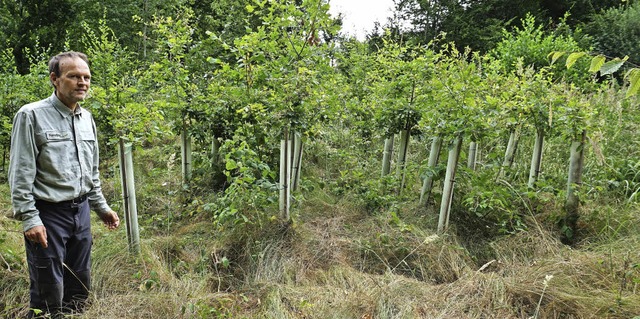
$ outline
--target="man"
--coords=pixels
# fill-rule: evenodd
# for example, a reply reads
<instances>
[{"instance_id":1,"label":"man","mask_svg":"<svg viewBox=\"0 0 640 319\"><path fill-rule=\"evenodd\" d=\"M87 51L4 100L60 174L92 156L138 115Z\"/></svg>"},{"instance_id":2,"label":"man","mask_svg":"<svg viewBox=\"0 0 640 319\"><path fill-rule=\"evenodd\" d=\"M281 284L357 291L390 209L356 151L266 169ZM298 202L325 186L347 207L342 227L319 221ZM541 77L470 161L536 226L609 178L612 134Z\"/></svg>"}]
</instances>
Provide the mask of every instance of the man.
<instances>
[{"instance_id":1,"label":"man","mask_svg":"<svg viewBox=\"0 0 640 319\"><path fill-rule=\"evenodd\" d=\"M91 75L86 54L71 51L55 55L49 62L49 78L55 90L51 96L43 100L23 106L14 117L11 144L9 176L14 213L14 217L22 221L30 279L30 317L49 314L54 317L67 313L81 311L87 300L90 287L90 253L92 242L90 226L90 209L94 210L109 229L116 229L119 224L119 217L108 205L102 193L98 167L99 160L96 127L91 114L77 103L84 100L90 87Z\"/></svg>"}]
</instances>

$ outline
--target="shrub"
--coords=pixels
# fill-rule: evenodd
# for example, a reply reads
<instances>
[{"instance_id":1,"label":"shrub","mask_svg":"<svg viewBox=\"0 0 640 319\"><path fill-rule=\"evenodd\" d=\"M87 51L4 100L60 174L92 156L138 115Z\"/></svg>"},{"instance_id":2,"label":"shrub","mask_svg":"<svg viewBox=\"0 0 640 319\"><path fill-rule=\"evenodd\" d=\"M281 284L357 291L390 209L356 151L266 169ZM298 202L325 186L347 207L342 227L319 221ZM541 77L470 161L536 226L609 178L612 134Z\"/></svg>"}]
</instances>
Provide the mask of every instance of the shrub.
<instances>
[{"instance_id":1,"label":"shrub","mask_svg":"<svg viewBox=\"0 0 640 319\"><path fill-rule=\"evenodd\" d=\"M625 6L605 10L598 14L593 16L591 22L587 24L585 29L593 38L595 50L610 57L620 57L629 56L629 60L635 64L640 63L640 2L635 1L635 3Z\"/></svg>"},{"instance_id":2,"label":"shrub","mask_svg":"<svg viewBox=\"0 0 640 319\"><path fill-rule=\"evenodd\" d=\"M513 31L503 30L503 38L490 53L503 63L503 67L507 70L514 70L521 59L524 66L532 66L537 69L541 69L550 65L550 61L548 57L551 52L563 51L566 52L578 52L583 50L577 42L570 36L564 35L565 31L559 29L557 33L545 31L542 25L537 25L534 16L528 15L522 22L522 28L515 28ZM557 78L564 77L576 83L584 83L589 80L587 73L583 71L587 69L585 61L585 67L573 68L568 70L561 64L553 65L552 70Z\"/></svg>"}]
</instances>

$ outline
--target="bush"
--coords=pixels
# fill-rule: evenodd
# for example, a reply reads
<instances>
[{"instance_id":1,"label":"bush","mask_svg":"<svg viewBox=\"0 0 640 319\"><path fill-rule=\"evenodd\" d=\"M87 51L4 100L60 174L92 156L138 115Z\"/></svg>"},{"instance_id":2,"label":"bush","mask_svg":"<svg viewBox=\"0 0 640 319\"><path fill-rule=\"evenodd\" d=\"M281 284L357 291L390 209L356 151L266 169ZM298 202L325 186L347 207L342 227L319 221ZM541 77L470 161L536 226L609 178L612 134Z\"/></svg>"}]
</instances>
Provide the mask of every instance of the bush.
<instances>
[{"instance_id":1,"label":"bush","mask_svg":"<svg viewBox=\"0 0 640 319\"><path fill-rule=\"evenodd\" d=\"M549 53L558 51L571 52L584 51L573 37L567 35L565 30L559 28L556 33L544 31L542 25L536 25L535 17L528 15L522 22L522 28L515 28L513 31L503 30L503 38L490 53L492 55L502 62L503 66L506 70L515 70L519 60L522 60L523 65L528 67L532 66L536 69L541 69L550 65ZM587 82L589 78L588 73L583 70L587 69L587 62L582 61L584 67L574 68L567 70L563 64L556 64L552 66L552 70L557 78L565 77L575 83L583 83Z\"/></svg>"},{"instance_id":2,"label":"bush","mask_svg":"<svg viewBox=\"0 0 640 319\"><path fill-rule=\"evenodd\" d=\"M595 50L610 57L620 57L629 56L629 60L635 64L640 64L640 2L636 1L630 5L613 8L603 11L599 14L593 16L592 21L586 25L585 31L593 37L594 45Z\"/></svg>"}]
</instances>

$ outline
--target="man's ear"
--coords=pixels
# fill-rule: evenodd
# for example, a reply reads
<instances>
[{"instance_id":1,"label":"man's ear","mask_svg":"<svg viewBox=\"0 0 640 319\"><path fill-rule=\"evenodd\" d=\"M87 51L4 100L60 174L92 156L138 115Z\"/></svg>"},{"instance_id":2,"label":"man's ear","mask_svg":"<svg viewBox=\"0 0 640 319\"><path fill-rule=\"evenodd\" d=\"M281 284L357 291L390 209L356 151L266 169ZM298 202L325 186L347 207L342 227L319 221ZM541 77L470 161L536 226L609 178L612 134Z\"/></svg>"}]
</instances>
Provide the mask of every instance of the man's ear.
<instances>
[{"instance_id":1,"label":"man's ear","mask_svg":"<svg viewBox=\"0 0 640 319\"><path fill-rule=\"evenodd\" d=\"M54 72L51 72L49 78L50 76L50 82L55 89L56 87L56 83L55 83L58 77L56 76Z\"/></svg>"}]
</instances>

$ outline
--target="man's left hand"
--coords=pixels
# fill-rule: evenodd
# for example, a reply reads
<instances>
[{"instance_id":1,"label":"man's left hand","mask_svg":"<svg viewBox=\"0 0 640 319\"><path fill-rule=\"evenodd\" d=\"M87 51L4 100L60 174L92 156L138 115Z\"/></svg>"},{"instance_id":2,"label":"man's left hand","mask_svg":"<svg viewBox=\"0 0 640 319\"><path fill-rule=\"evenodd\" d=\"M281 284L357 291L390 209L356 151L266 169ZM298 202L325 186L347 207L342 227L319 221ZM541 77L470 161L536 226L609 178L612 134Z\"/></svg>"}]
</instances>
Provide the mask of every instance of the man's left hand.
<instances>
[{"instance_id":1,"label":"man's left hand","mask_svg":"<svg viewBox=\"0 0 640 319\"><path fill-rule=\"evenodd\" d=\"M111 230L115 229L119 226L120 222L119 218L116 212L112 211L109 212L101 216L101 218L106 227Z\"/></svg>"}]
</instances>

